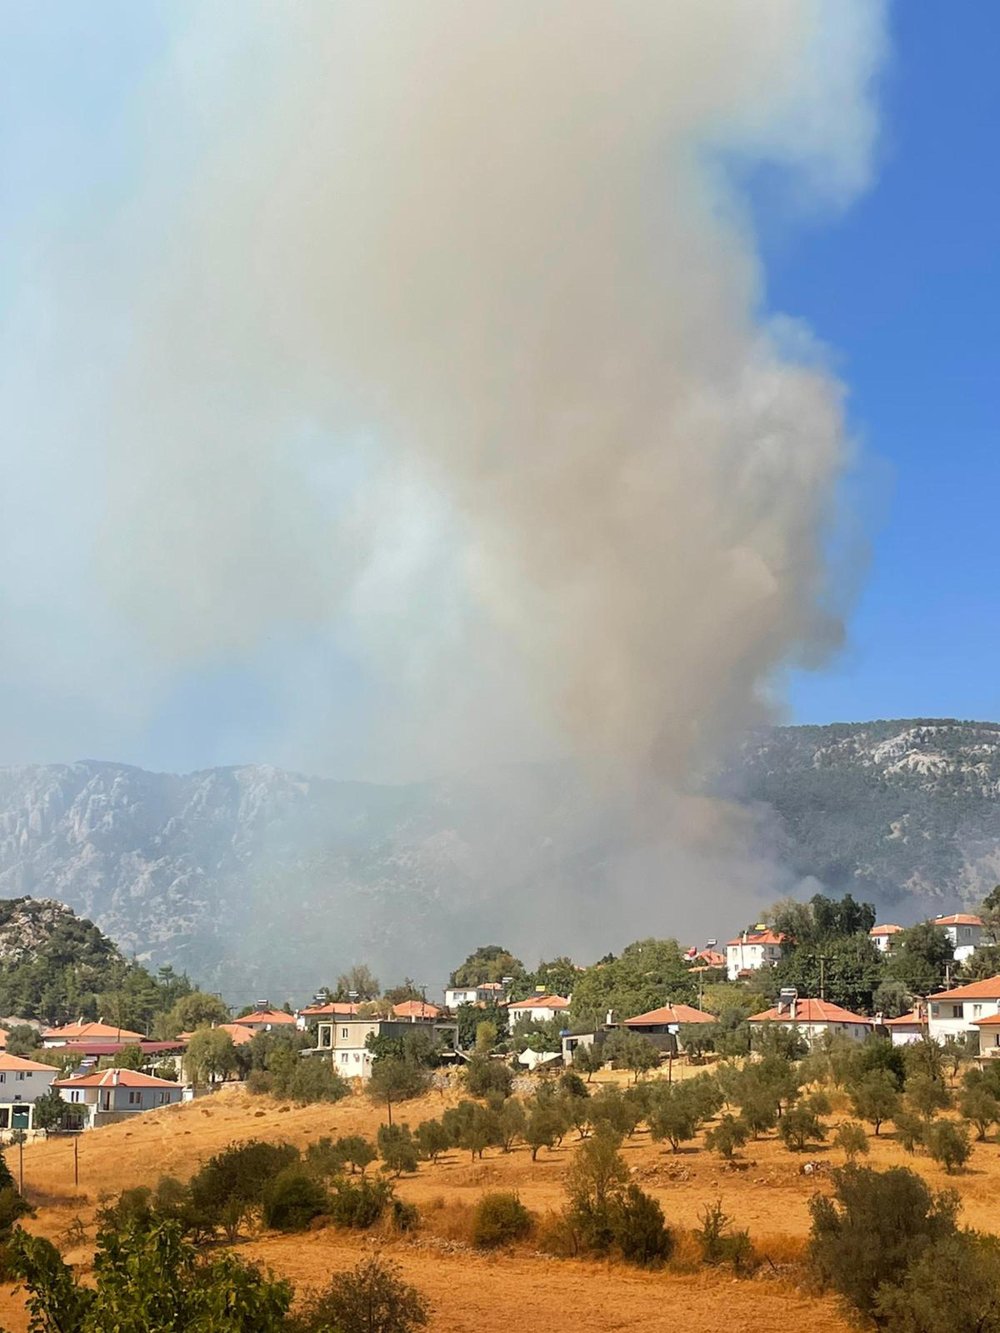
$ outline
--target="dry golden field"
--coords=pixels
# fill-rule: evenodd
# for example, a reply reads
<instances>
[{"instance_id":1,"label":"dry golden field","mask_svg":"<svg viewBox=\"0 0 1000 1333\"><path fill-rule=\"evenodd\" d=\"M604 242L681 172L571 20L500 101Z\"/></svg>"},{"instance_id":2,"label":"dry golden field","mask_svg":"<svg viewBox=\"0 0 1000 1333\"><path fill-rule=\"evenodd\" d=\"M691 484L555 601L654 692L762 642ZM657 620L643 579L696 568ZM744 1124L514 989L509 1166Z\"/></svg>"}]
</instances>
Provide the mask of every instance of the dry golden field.
<instances>
[{"instance_id":1,"label":"dry golden field","mask_svg":"<svg viewBox=\"0 0 1000 1333\"><path fill-rule=\"evenodd\" d=\"M374 1246L391 1256L434 1304L433 1333L480 1333L513 1317L554 1333L683 1328L691 1333L792 1333L803 1328L823 1333L852 1327L831 1298L806 1295L796 1286L790 1267L801 1254L808 1227L808 1198L825 1185L823 1176L802 1176L799 1159L772 1136L747 1146L742 1155L751 1165L731 1174L699 1141L676 1155L640 1131L622 1149L638 1183L659 1199L669 1223L681 1230L697 1225L699 1209L719 1196L739 1227L747 1227L764 1262L755 1277L743 1279L696 1265L693 1244L683 1236L669 1269L648 1273L617 1263L554 1259L525 1245L512 1252L482 1255L466 1244L472 1207L483 1191L516 1188L525 1204L542 1215L562 1205L562 1174L576 1138L572 1131L561 1149L540 1152L536 1163L524 1147L505 1155L494 1149L474 1164L458 1151L398 1182L398 1193L421 1208L422 1226L414 1236L389 1237L326 1228L292 1236L259 1234L237 1248L303 1287L320 1284ZM205 1158L234 1140L258 1136L305 1146L322 1136L362 1132L373 1139L384 1113L359 1094L333 1106L294 1107L269 1098L252 1098L234 1086L209 1097L85 1134L79 1140L80 1187L73 1189L73 1142L63 1138L29 1145L24 1150L25 1190L39 1211L27 1226L61 1244L68 1225L78 1216L90 1227L99 1194L139 1184L154 1184L163 1173L187 1178ZM921 1172L934 1188L954 1184L962 1194L964 1222L994 1231L1000 1182L1000 1150L994 1141L977 1144L967 1172L950 1178L924 1156L909 1157L887 1135L871 1141L870 1165L906 1164ZM459 1098L454 1092L436 1092L396 1108L396 1121L414 1126ZM0 1290L0 1326L15 1333L27 1328L21 1300L9 1287ZM65 1251L69 1261L86 1266L90 1250L79 1247ZM811 1154L837 1164L842 1154L830 1148ZM8 1155L16 1171L16 1151Z\"/></svg>"}]
</instances>

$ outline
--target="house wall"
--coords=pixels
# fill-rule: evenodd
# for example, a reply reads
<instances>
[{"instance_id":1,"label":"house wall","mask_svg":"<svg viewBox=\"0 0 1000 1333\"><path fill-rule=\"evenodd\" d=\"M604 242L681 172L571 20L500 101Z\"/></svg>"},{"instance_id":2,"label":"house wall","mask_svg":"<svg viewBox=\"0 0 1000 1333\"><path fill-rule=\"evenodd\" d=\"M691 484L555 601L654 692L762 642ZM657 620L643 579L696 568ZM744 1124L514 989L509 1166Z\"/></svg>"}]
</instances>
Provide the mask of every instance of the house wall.
<instances>
[{"instance_id":1,"label":"house wall","mask_svg":"<svg viewBox=\"0 0 1000 1333\"><path fill-rule=\"evenodd\" d=\"M745 944L735 945L727 945L726 953L727 963L727 976L730 981L737 980L740 972L744 970L757 970L764 966L774 966L781 958L782 950L780 945L762 944L750 941Z\"/></svg>"},{"instance_id":2,"label":"house wall","mask_svg":"<svg viewBox=\"0 0 1000 1333\"><path fill-rule=\"evenodd\" d=\"M931 999L928 1005L928 1028L930 1037L939 1042L943 1041L949 1036L960 1036L969 1031L975 1031L973 1019L992 1016L1000 1012L1000 997L992 1000L988 999L969 1001L936 1001Z\"/></svg>"},{"instance_id":3,"label":"house wall","mask_svg":"<svg viewBox=\"0 0 1000 1333\"><path fill-rule=\"evenodd\" d=\"M836 1036L845 1036L852 1040L864 1041L873 1030L871 1026L853 1023L821 1022L812 1023L798 1022L780 1023L784 1027L797 1029L810 1044L829 1033ZM751 1029L760 1030L766 1025L764 1022L750 1023ZM767 1024L778 1022L778 1020L766 1020Z\"/></svg>"},{"instance_id":4,"label":"house wall","mask_svg":"<svg viewBox=\"0 0 1000 1333\"><path fill-rule=\"evenodd\" d=\"M58 1076L59 1071L54 1067L47 1071L14 1071L8 1070L0 1072L0 1104L30 1103L46 1093L49 1089L53 1080Z\"/></svg>"}]
</instances>

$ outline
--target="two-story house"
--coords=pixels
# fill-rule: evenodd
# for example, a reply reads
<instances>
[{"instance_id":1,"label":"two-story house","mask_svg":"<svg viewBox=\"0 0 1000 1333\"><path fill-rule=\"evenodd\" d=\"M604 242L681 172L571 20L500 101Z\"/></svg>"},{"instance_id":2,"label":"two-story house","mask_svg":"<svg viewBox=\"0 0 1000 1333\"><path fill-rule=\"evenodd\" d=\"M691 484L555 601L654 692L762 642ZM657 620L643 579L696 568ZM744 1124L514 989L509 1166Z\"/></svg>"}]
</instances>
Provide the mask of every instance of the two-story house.
<instances>
[{"instance_id":1,"label":"two-story house","mask_svg":"<svg viewBox=\"0 0 1000 1333\"><path fill-rule=\"evenodd\" d=\"M501 982L486 981L473 986L448 987L443 995L446 1008L453 1010L463 1004L485 1005L503 1003L506 993L505 988Z\"/></svg>"},{"instance_id":2,"label":"two-story house","mask_svg":"<svg viewBox=\"0 0 1000 1333\"><path fill-rule=\"evenodd\" d=\"M370 1037L406 1038L416 1031L425 1031L444 1049L454 1050L457 1044L457 1023L445 1020L411 1018L387 1020L375 1018L365 1019L347 1018L330 1021L322 1021L317 1024L317 1045L312 1052L330 1054L334 1066L343 1077L367 1079L371 1073L373 1057L367 1045Z\"/></svg>"},{"instance_id":3,"label":"two-story house","mask_svg":"<svg viewBox=\"0 0 1000 1333\"><path fill-rule=\"evenodd\" d=\"M874 925L869 932L870 939L880 953L888 953L896 945L896 937L902 933L903 927L893 923L887 923Z\"/></svg>"},{"instance_id":4,"label":"two-story house","mask_svg":"<svg viewBox=\"0 0 1000 1333\"><path fill-rule=\"evenodd\" d=\"M533 1022L545 1022L557 1017L562 1017L570 1008L570 999L555 995L534 995L523 1000L508 1004L507 1009L511 1029L520 1020L526 1018Z\"/></svg>"},{"instance_id":5,"label":"two-story house","mask_svg":"<svg viewBox=\"0 0 1000 1333\"><path fill-rule=\"evenodd\" d=\"M761 1030L766 1024L776 1024L797 1029L810 1043L825 1035L846 1037L862 1042L873 1030L873 1020L853 1013L831 1002L819 999L797 997L787 1002L752 1016L747 1020L751 1030Z\"/></svg>"},{"instance_id":6,"label":"two-story house","mask_svg":"<svg viewBox=\"0 0 1000 1333\"><path fill-rule=\"evenodd\" d=\"M1000 1013L1000 975L974 982L931 995L928 999L927 1013L928 1031L930 1037L939 1042L950 1036L958 1036L977 1031L977 1021Z\"/></svg>"},{"instance_id":7,"label":"two-story house","mask_svg":"<svg viewBox=\"0 0 1000 1333\"><path fill-rule=\"evenodd\" d=\"M33 1130L33 1102L48 1092L58 1072L53 1066L4 1053L0 1054L0 1130Z\"/></svg>"},{"instance_id":8,"label":"two-story house","mask_svg":"<svg viewBox=\"0 0 1000 1333\"><path fill-rule=\"evenodd\" d=\"M743 975L766 966L774 966L781 960L784 937L767 927L761 926L744 932L726 944L726 960L727 976L730 981L736 981Z\"/></svg>"},{"instance_id":9,"label":"two-story house","mask_svg":"<svg viewBox=\"0 0 1000 1333\"><path fill-rule=\"evenodd\" d=\"M93 1128L119 1121L132 1115L180 1102L184 1096L180 1084L131 1070L115 1068L64 1079L56 1079L52 1085L57 1088L71 1111L76 1108L83 1128Z\"/></svg>"},{"instance_id":10,"label":"two-story house","mask_svg":"<svg viewBox=\"0 0 1000 1333\"><path fill-rule=\"evenodd\" d=\"M952 946L955 960L961 962L968 958L983 941L985 933L984 923L978 915L959 913L950 915L935 917L932 923L935 927L943 930Z\"/></svg>"}]
</instances>

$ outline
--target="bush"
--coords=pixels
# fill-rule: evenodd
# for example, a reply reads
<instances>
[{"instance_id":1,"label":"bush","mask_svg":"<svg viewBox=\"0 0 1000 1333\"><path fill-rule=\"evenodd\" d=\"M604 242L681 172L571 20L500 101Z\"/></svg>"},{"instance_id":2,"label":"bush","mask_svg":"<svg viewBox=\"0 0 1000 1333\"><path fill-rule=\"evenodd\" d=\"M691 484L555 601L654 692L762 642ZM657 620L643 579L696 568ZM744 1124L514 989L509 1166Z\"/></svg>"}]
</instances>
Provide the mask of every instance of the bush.
<instances>
[{"instance_id":1,"label":"bush","mask_svg":"<svg viewBox=\"0 0 1000 1333\"><path fill-rule=\"evenodd\" d=\"M253 1096L271 1095L274 1089L272 1075L265 1069L252 1069L247 1076L246 1083L247 1091Z\"/></svg>"},{"instance_id":2,"label":"bush","mask_svg":"<svg viewBox=\"0 0 1000 1333\"><path fill-rule=\"evenodd\" d=\"M913 1113L905 1111L898 1111L893 1118L897 1139L906 1152L914 1154L918 1147L922 1145L925 1125L923 1121Z\"/></svg>"},{"instance_id":3,"label":"bush","mask_svg":"<svg viewBox=\"0 0 1000 1333\"><path fill-rule=\"evenodd\" d=\"M560 1091L568 1097L585 1098L589 1096L587 1085L577 1072L571 1069L564 1071L559 1080Z\"/></svg>"},{"instance_id":4,"label":"bush","mask_svg":"<svg viewBox=\"0 0 1000 1333\"><path fill-rule=\"evenodd\" d=\"M420 1215L417 1206L394 1197L392 1203L392 1222L395 1229L401 1232L409 1232L417 1229L420 1221Z\"/></svg>"},{"instance_id":5,"label":"bush","mask_svg":"<svg viewBox=\"0 0 1000 1333\"><path fill-rule=\"evenodd\" d=\"M713 1266L730 1263L736 1271L743 1271L752 1265L753 1251L748 1231L732 1231L732 1219L723 1211L721 1199L707 1206L699 1215L702 1225L695 1234L701 1249L703 1262Z\"/></svg>"},{"instance_id":6,"label":"bush","mask_svg":"<svg viewBox=\"0 0 1000 1333\"><path fill-rule=\"evenodd\" d=\"M378 1058L374 1061L366 1092L373 1101L394 1102L413 1099L423 1094L430 1085L430 1075L428 1069L417 1061L406 1057L387 1056Z\"/></svg>"},{"instance_id":7,"label":"bush","mask_svg":"<svg viewBox=\"0 0 1000 1333\"><path fill-rule=\"evenodd\" d=\"M337 1225L355 1229L368 1229L378 1221L393 1198L393 1189L391 1183L384 1179L373 1180L363 1177L356 1183L346 1179L337 1182L327 1205L330 1216Z\"/></svg>"},{"instance_id":8,"label":"bush","mask_svg":"<svg viewBox=\"0 0 1000 1333\"><path fill-rule=\"evenodd\" d=\"M326 1211L328 1204L327 1193L320 1184L300 1167L293 1165L282 1170L268 1185L263 1194L263 1216L265 1224L270 1228L286 1232L304 1230L315 1217Z\"/></svg>"},{"instance_id":9,"label":"bush","mask_svg":"<svg viewBox=\"0 0 1000 1333\"><path fill-rule=\"evenodd\" d=\"M949 1174L965 1165L971 1153L971 1147L967 1130L953 1121L943 1119L929 1123L924 1130L924 1145L932 1158L944 1167Z\"/></svg>"},{"instance_id":10,"label":"bush","mask_svg":"<svg viewBox=\"0 0 1000 1333\"><path fill-rule=\"evenodd\" d=\"M429 1120L420 1123L413 1136L419 1156L436 1163L437 1158L451 1146L450 1138L442 1123L438 1120Z\"/></svg>"},{"instance_id":11,"label":"bush","mask_svg":"<svg viewBox=\"0 0 1000 1333\"><path fill-rule=\"evenodd\" d=\"M348 1160L341 1140L335 1143L329 1136L323 1136L307 1148L304 1160L310 1172L320 1179L328 1179L341 1173Z\"/></svg>"},{"instance_id":12,"label":"bush","mask_svg":"<svg viewBox=\"0 0 1000 1333\"><path fill-rule=\"evenodd\" d=\"M323 1102L336 1102L351 1094L351 1084L340 1075L329 1060L321 1058L299 1059L280 1094L287 1096L299 1104L307 1104Z\"/></svg>"},{"instance_id":13,"label":"bush","mask_svg":"<svg viewBox=\"0 0 1000 1333\"><path fill-rule=\"evenodd\" d=\"M925 1249L956 1233L957 1196L950 1192L934 1194L920 1177L905 1167L882 1172L851 1165L833 1171L834 1197L816 1195L810 1202L812 1221L808 1255L818 1276L866 1315L874 1313L880 1284L898 1282L909 1266L919 1258Z\"/></svg>"},{"instance_id":14,"label":"bush","mask_svg":"<svg viewBox=\"0 0 1000 1333\"><path fill-rule=\"evenodd\" d=\"M869 1147L867 1136L862 1125L853 1121L845 1121L838 1126L834 1139L834 1145L843 1150L847 1158L852 1161L859 1155L868 1155Z\"/></svg>"},{"instance_id":15,"label":"bush","mask_svg":"<svg viewBox=\"0 0 1000 1333\"><path fill-rule=\"evenodd\" d=\"M611 1225L614 1243L626 1261L644 1266L660 1265L669 1258L673 1248L673 1238L665 1223L662 1209L657 1201L634 1184L630 1184L614 1201L611 1210Z\"/></svg>"},{"instance_id":16,"label":"bush","mask_svg":"<svg viewBox=\"0 0 1000 1333\"><path fill-rule=\"evenodd\" d=\"M418 1160L418 1150L408 1126L403 1125L379 1126L377 1137L378 1151L383 1160L385 1170L394 1172L397 1177L404 1172L413 1172L417 1170Z\"/></svg>"},{"instance_id":17,"label":"bush","mask_svg":"<svg viewBox=\"0 0 1000 1333\"><path fill-rule=\"evenodd\" d=\"M779 1132L782 1140L786 1147L793 1151L804 1151L811 1142L819 1143L825 1140L826 1130L816 1115L807 1105L793 1107L785 1112L779 1123Z\"/></svg>"},{"instance_id":18,"label":"bush","mask_svg":"<svg viewBox=\"0 0 1000 1333\"><path fill-rule=\"evenodd\" d=\"M428 1325L429 1305L416 1289L402 1280L398 1266L373 1256L363 1260L350 1272L338 1275L323 1291L313 1294L286 1324L291 1333L327 1333L334 1328L339 1333L411 1333Z\"/></svg>"},{"instance_id":19,"label":"bush","mask_svg":"<svg viewBox=\"0 0 1000 1333\"><path fill-rule=\"evenodd\" d=\"M513 1085L513 1074L510 1068L500 1061L491 1059L483 1055L477 1054L469 1061L466 1072L466 1086L470 1094L475 1097L485 1097L498 1092L504 1099L510 1095Z\"/></svg>"},{"instance_id":20,"label":"bush","mask_svg":"<svg viewBox=\"0 0 1000 1333\"><path fill-rule=\"evenodd\" d=\"M980 1085L967 1086L960 1095L959 1106L962 1116L976 1127L977 1137L980 1141L985 1140L990 1126L1000 1120L1000 1102L987 1086Z\"/></svg>"},{"instance_id":21,"label":"bush","mask_svg":"<svg viewBox=\"0 0 1000 1333\"><path fill-rule=\"evenodd\" d=\"M518 1195L512 1192L494 1192L483 1195L476 1208L473 1220L473 1243L479 1248L493 1248L511 1243L529 1235L534 1225L533 1215L521 1202Z\"/></svg>"},{"instance_id":22,"label":"bush","mask_svg":"<svg viewBox=\"0 0 1000 1333\"><path fill-rule=\"evenodd\" d=\"M750 1136L750 1130L744 1121L726 1113L720 1119L717 1124L708 1130L705 1136L705 1143L708 1148L717 1152L726 1160L731 1160L736 1149L745 1145Z\"/></svg>"},{"instance_id":23,"label":"bush","mask_svg":"<svg viewBox=\"0 0 1000 1333\"><path fill-rule=\"evenodd\" d=\"M1000 1244L995 1237L979 1235L973 1232L960 1232L927 1249L894 1284L885 1283L878 1290L875 1311L879 1326L886 1333L956 1333L960 1330L978 1330L982 1333L995 1333L1000 1326Z\"/></svg>"},{"instance_id":24,"label":"bush","mask_svg":"<svg viewBox=\"0 0 1000 1333\"><path fill-rule=\"evenodd\" d=\"M377 1155L376 1149L367 1139L360 1135L351 1135L338 1139L336 1145L337 1150L343 1154L344 1161L351 1166L351 1175L358 1169L363 1176L368 1165L376 1159Z\"/></svg>"},{"instance_id":25,"label":"bush","mask_svg":"<svg viewBox=\"0 0 1000 1333\"><path fill-rule=\"evenodd\" d=\"M299 1161L299 1152L294 1146L287 1144L270 1144L255 1139L243 1143L233 1144L214 1156L195 1174L190 1183L190 1194L193 1211L209 1229L216 1226L226 1226L229 1231L239 1225L239 1218L250 1207L260 1204L268 1186L279 1173Z\"/></svg>"}]
</instances>

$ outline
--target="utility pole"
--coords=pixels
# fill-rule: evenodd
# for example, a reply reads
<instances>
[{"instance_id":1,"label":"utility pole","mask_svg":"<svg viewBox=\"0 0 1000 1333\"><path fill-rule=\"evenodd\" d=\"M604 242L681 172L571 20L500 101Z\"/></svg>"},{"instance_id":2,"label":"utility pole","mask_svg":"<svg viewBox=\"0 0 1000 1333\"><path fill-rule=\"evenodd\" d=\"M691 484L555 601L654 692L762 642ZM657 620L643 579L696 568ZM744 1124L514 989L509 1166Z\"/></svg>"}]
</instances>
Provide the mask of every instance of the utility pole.
<instances>
[{"instance_id":1,"label":"utility pole","mask_svg":"<svg viewBox=\"0 0 1000 1333\"><path fill-rule=\"evenodd\" d=\"M79 1141L78 1137L74 1136L73 1140L74 1158L74 1187L79 1188L78 1145Z\"/></svg>"}]
</instances>

